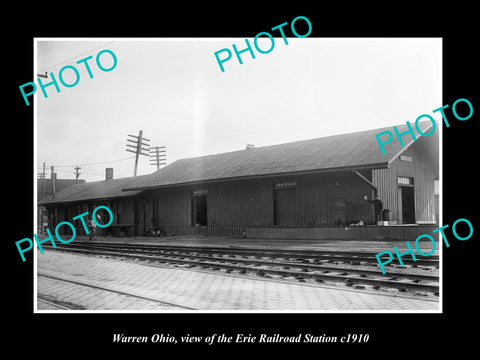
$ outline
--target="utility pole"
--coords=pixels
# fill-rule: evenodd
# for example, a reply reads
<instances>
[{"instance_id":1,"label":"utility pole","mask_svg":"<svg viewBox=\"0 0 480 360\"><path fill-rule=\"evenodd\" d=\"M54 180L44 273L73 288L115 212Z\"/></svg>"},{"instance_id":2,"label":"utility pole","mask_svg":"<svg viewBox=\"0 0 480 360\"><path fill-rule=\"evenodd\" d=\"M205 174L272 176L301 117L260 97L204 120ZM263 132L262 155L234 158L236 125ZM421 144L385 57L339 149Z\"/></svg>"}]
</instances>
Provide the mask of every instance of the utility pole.
<instances>
[{"instance_id":1,"label":"utility pole","mask_svg":"<svg viewBox=\"0 0 480 360\"><path fill-rule=\"evenodd\" d=\"M154 147L150 147L150 165L156 165L158 170L160 165L166 165L166 157L165 152L166 154L165 146L158 146Z\"/></svg>"},{"instance_id":2,"label":"utility pole","mask_svg":"<svg viewBox=\"0 0 480 360\"><path fill-rule=\"evenodd\" d=\"M148 155L148 154L141 151L145 151L147 152L149 151L149 147L150 145L148 143L150 140L143 137L143 132L141 129L138 136L128 134L128 136L136 140L128 139L127 137L127 142L130 142L134 144L134 145L128 143L126 144L128 148L125 150L136 154L135 161L134 176L136 176L137 172L138 161L139 155L149 156ZM143 147L145 146L146 148Z\"/></svg>"},{"instance_id":3,"label":"utility pole","mask_svg":"<svg viewBox=\"0 0 480 360\"><path fill-rule=\"evenodd\" d=\"M82 168L80 167L76 166L78 167L75 167L74 169L76 172L75 177L76 175L75 184L78 184L78 179L80 174L79 171Z\"/></svg>"},{"instance_id":4,"label":"utility pole","mask_svg":"<svg viewBox=\"0 0 480 360\"><path fill-rule=\"evenodd\" d=\"M41 200L44 200L45 194L45 186L46 174L46 170L45 166L46 166L45 162L43 162L42 182L42 191ZM43 236L44 232L44 205L40 206L41 218L41 233Z\"/></svg>"},{"instance_id":5,"label":"utility pole","mask_svg":"<svg viewBox=\"0 0 480 360\"><path fill-rule=\"evenodd\" d=\"M56 180L54 172L54 166L51 166L51 174L52 188L53 198L55 198L55 192L56 194L55 188L55 184Z\"/></svg>"},{"instance_id":6,"label":"utility pole","mask_svg":"<svg viewBox=\"0 0 480 360\"><path fill-rule=\"evenodd\" d=\"M41 200L44 200L45 192L45 187L46 173L45 162L43 162L42 182L42 196ZM43 219L43 211L42 213L42 221Z\"/></svg>"}]
</instances>

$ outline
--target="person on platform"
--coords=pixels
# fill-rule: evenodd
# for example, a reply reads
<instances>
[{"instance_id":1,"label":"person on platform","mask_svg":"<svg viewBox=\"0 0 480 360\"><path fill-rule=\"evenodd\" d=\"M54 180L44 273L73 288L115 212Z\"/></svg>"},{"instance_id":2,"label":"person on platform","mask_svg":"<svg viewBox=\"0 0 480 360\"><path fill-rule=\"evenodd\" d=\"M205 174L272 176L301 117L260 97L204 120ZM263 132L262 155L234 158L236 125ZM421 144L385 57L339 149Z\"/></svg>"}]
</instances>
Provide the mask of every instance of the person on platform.
<instances>
[{"instance_id":1,"label":"person on platform","mask_svg":"<svg viewBox=\"0 0 480 360\"><path fill-rule=\"evenodd\" d=\"M344 198L342 196L335 204L336 212L336 216L335 225L342 226L346 226L346 220L345 216L346 212L347 204Z\"/></svg>"},{"instance_id":2,"label":"person on platform","mask_svg":"<svg viewBox=\"0 0 480 360\"><path fill-rule=\"evenodd\" d=\"M377 194L376 193L373 200L369 200L367 196L365 196L365 200L370 203L372 203L374 207L375 217L375 221L382 221L382 216L383 204L381 200L379 198Z\"/></svg>"},{"instance_id":3,"label":"person on platform","mask_svg":"<svg viewBox=\"0 0 480 360\"><path fill-rule=\"evenodd\" d=\"M92 240L94 238L94 234L96 229L96 224L93 218L94 217L90 217L87 224L89 232L89 240Z\"/></svg>"}]
</instances>

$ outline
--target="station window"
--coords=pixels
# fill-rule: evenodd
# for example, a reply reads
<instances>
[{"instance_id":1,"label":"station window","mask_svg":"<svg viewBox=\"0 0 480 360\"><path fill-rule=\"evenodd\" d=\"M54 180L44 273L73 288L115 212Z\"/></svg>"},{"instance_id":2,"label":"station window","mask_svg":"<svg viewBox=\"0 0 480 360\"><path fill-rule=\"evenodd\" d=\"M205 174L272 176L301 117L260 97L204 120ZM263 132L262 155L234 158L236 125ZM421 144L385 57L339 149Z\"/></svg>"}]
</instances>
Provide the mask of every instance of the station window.
<instances>
[{"instance_id":1,"label":"station window","mask_svg":"<svg viewBox=\"0 0 480 360\"><path fill-rule=\"evenodd\" d=\"M398 184L403 185L414 185L414 181L413 177L400 177L399 175L398 180Z\"/></svg>"},{"instance_id":2,"label":"station window","mask_svg":"<svg viewBox=\"0 0 480 360\"><path fill-rule=\"evenodd\" d=\"M297 184L296 185L296 181L288 181L284 182L278 182L274 183L274 189L279 189L292 188L296 188Z\"/></svg>"}]
</instances>

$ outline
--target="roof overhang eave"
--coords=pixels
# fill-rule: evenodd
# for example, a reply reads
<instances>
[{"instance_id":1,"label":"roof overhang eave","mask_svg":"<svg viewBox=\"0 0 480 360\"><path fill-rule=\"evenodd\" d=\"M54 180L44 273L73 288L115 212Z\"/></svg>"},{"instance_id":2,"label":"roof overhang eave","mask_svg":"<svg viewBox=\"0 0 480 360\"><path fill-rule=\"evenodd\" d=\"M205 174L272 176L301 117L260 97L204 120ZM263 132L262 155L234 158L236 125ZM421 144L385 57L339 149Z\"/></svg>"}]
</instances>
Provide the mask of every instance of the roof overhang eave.
<instances>
[{"instance_id":1,"label":"roof overhang eave","mask_svg":"<svg viewBox=\"0 0 480 360\"><path fill-rule=\"evenodd\" d=\"M43 201L38 201L37 204L38 205L46 206L51 205L67 204L72 203L86 202L93 201L105 201L119 199L128 198L128 197L137 195L142 191L139 191L134 194L127 194L119 196L101 197L96 197L80 199L66 200L68 199L62 200L53 200L45 202Z\"/></svg>"},{"instance_id":2,"label":"roof overhang eave","mask_svg":"<svg viewBox=\"0 0 480 360\"><path fill-rule=\"evenodd\" d=\"M384 162L362 165L348 166L331 168L288 172L240 176L236 177L218 178L201 180L186 182L170 183L172 184L155 185L139 187L131 187L122 189L122 191L128 192L129 191L148 190L181 186L187 186L224 181L246 180L253 179L257 179L278 176L309 175L308 174L322 173L340 171L348 171L364 169L380 169L389 167L389 161L384 161Z\"/></svg>"}]
</instances>

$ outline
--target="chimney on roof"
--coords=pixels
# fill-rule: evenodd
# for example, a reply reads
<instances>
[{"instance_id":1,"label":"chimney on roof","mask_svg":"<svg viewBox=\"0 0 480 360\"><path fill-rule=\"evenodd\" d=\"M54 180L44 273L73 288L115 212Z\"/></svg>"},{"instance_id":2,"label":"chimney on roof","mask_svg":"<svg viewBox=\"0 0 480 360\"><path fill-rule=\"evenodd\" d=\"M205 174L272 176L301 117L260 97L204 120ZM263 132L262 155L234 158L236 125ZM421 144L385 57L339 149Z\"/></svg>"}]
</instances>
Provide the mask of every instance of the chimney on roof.
<instances>
[{"instance_id":1,"label":"chimney on roof","mask_svg":"<svg viewBox=\"0 0 480 360\"><path fill-rule=\"evenodd\" d=\"M114 179L113 178L113 168L106 168L105 173L106 175L105 179L106 181Z\"/></svg>"},{"instance_id":2,"label":"chimney on roof","mask_svg":"<svg viewBox=\"0 0 480 360\"><path fill-rule=\"evenodd\" d=\"M255 145L251 144L247 144L245 149L250 149L255 147Z\"/></svg>"}]
</instances>

